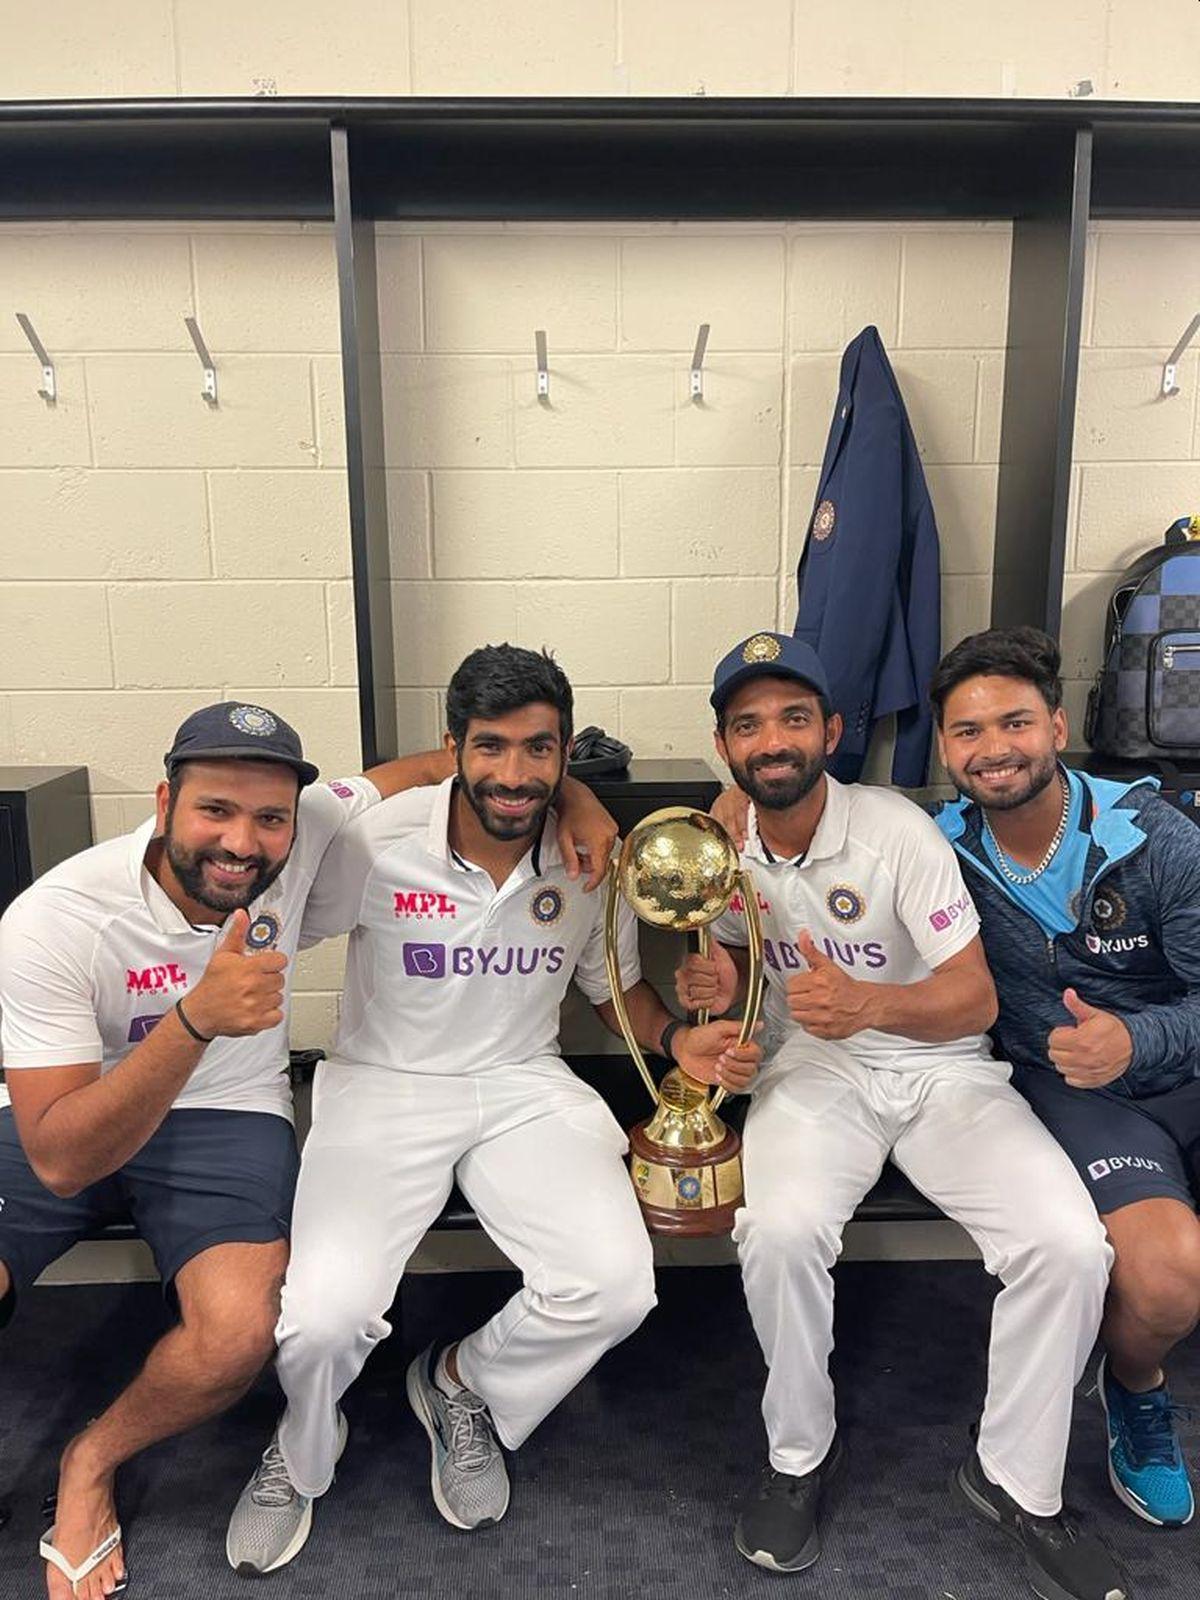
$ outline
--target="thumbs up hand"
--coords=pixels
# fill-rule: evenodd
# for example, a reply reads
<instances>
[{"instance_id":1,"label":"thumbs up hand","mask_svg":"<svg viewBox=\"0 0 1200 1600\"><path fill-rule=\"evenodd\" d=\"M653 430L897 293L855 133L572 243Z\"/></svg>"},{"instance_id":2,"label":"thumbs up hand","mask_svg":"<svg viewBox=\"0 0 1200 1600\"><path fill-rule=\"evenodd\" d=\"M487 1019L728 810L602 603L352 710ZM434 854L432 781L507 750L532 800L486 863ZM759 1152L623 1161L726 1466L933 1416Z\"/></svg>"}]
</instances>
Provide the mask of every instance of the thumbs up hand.
<instances>
[{"instance_id":1,"label":"thumbs up hand","mask_svg":"<svg viewBox=\"0 0 1200 1600\"><path fill-rule=\"evenodd\" d=\"M186 1013L195 1030L208 1037L253 1035L282 1023L287 956L275 951L249 952L245 949L250 917L243 908L230 914L222 940L213 953L201 980L186 998Z\"/></svg>"},{"instance_id":2,"label":"thumbs up hand","mask_svg":"<svg viewBox=\"0 0 1200 1600\"><path fill-rule=\"evenodd\" d=\"M808 964L808 970L789 977L787 988L789 1012L793 1020L815 1037L827 1039L844 1039L871 1026L872 985L853 979L823 950L818 947L807 929L798 934L795 945Z\"/></svg>"},{"instance_id":3,"label":"thumbs up hand","mask_svg":"<svg viewBox=\"0 0 1200 1600\"><path fill-rule=\"evenodd\" d=\"M1099 1087L1112 1082L1127 1069L1132 1058L1132 1042L1128 1029L1117 1015L1095 1008L1082 999L1072 987L1063 993L1063 1004L1071 1021L1050 1031L1047 1044L1050 1060L1070 1086L1084 1089Z\"/></svg>"}]
</instances>

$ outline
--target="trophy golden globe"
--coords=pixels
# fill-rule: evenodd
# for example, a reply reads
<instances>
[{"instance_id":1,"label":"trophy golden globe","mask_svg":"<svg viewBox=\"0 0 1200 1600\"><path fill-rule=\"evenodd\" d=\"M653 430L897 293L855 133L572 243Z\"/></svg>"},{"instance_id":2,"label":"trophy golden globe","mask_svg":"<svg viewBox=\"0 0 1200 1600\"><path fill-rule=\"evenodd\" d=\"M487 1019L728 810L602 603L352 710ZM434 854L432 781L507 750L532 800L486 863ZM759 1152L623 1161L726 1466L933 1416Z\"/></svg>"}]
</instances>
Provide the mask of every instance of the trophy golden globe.
<instances>
[{"instance_id":1,"label":"trophy golden globe","mask_svg":"<svg viewBox=\"0 0 1200 1600\"><path fill-rule=\"evenodd\" d=\"M674 1066L656 1086L630 1024L623 997L617 949L618 914L622 898L649 925L681 933L697 933L701 955L710 953L710 926L740 893L747 921L749 952L748 995L738 1043L745 1044L753 1034L761 1001L763 977L763 944L756 895L729 836L713 818L688 808L670 807L652 813L631 830L616 861L610 864L605 919L605 950L608 978L622 1034L656 1108L651 1118L630 1132L631 1176L650 1231L694 1236L728 1232L743 1192L740 1137L715 1115L725 1095L721 1088L710 1101L707 1087ZM708 1021L707 1010L697 1014L701 1025Z\"/></svg>"}]
</instances>

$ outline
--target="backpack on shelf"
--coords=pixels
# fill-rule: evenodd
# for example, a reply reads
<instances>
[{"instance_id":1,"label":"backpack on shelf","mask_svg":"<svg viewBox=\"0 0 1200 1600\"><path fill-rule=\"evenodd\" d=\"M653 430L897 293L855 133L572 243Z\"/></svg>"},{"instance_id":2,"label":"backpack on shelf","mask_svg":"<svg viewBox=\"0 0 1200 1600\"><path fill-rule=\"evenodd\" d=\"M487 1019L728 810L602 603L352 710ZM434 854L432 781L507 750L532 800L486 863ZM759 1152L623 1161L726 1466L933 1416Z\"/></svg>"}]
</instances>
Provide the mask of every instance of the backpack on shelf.
<instances>
[{"instance_id":1,"label":"backpack on shelf","mask_svg":"<svg viewBox=\"0 0 1200 1600\"><path fill-rule=\"evenodd\" d=\"M1162 546L1147 552L1128 568L1112 591L1106 618L1104 663L1089 694L1084 736L1097 752L1126 759L1200 756L1200 517L1182 517L1167 529Z\"/></svg>"}]
</instances>

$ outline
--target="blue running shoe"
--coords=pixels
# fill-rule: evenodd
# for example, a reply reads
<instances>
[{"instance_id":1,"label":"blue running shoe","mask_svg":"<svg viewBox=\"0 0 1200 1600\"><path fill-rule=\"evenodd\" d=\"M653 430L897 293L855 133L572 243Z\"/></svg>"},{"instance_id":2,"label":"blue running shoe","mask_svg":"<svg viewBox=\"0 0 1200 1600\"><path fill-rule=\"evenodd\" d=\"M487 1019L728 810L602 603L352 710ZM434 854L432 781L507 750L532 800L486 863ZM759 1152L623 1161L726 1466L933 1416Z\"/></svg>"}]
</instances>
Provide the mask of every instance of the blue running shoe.
<instances>
[{"instance_id":1,"label":"blue running shoe","mask_svg":"<svg viewBox=\"0 0 1200 1600\"><path fill-rule=\"evenodd\" d=\"M1097 1386L1107 1420L1109 1476L1114 1492L1136 1515L1158 1526L1178 1527L1190 1522L1194 1511L1193 1493L1174 1420L1185 1412L1172 1404L1166 1384L1146 1393L1129 1392L1109 1373L1105 1356L1097 1370Z\"/></svg>"}]
</instances>

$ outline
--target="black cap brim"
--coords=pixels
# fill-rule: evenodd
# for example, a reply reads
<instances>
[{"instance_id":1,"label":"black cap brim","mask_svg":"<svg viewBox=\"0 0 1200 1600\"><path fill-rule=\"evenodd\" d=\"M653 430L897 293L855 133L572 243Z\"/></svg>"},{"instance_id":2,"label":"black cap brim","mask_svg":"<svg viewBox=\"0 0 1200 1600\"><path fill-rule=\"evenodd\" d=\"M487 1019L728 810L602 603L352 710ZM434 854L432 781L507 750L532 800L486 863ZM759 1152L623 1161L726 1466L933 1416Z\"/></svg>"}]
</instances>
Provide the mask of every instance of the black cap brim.
<instances>
[{"instance_id":1,"label":"black cap brim","mask_svg":"<svg viewBox=\"0 0 1200 1600\"><path fill-rule=\"evenodd\" d=\"M319 769L313 764L302 759L296 759L270 751L250 751L243 745L236 747L214 747L199 749L190 748L180 753L169 752L164 759L168 777L172 776L178 767L188 762L198 760L231 760L264 762L288 766L299 776L301 787L314 783L319 778Z\"/></svg>"}]
</instances>

